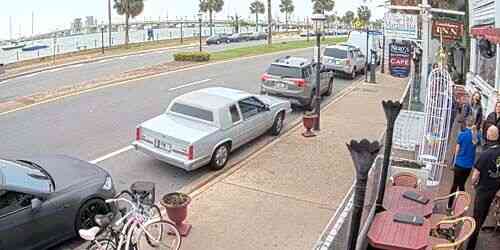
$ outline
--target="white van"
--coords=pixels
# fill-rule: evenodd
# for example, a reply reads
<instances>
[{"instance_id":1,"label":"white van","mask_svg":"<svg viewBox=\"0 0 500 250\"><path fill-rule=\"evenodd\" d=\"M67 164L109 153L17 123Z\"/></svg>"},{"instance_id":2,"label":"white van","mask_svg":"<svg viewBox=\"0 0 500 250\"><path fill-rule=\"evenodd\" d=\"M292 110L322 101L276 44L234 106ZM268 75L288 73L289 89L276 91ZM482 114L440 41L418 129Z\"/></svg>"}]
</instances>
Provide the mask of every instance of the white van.
<instances>
[{"instance_id":1,"label":"white van","mask_svg":"<svg viewBox=\"0 0 500 250\"><path fill-rule=\"evenodd\" d=\"M368 62L371 62L371 53L367 53L367 36L366 32L351 31L348 38L346 44L355 46L359 48L363 54L368 56ZM381 65L380 64L382 56L383 38L382 34L377 32L370 32L368 40L368 47L369 51L375 51L377 56L375 57L377 65Z\"/></svg>"}]
</instances>

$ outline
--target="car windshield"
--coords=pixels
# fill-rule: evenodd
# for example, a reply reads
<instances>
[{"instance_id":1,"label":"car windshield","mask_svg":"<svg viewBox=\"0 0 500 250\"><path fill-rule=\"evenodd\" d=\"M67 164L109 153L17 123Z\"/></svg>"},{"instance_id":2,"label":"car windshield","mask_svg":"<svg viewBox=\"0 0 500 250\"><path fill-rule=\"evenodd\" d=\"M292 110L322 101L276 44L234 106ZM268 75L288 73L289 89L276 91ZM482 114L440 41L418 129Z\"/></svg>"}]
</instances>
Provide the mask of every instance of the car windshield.
<instances>
[{"instance_id":1,"label":"car windshield","mask_svg":"<svg viewBox=\"0 0 500 250\"><path fill-rule=\"evenodd\" d=\"M212 122L214 121L213 114L211 111L206 110L188 105L179 103L174 103L171 108L170 111L176 113L187 116L207 121Z\"/></svg>"},{"instance_id":2,"label":"car windshield","mask_svg":"<svg viewBox=\"0 0 500 250\"><path fill-rule=\"evenodd\" d=\"M31 190L43 193L47 193L53 191L53 183L50 177L43 171L36 167L25 163L2 160L0 160L0 176L3 175L3 183L0 182L3 186L9 186L27 190Z\"/></svg>"},{"instance_id":3,"label":"car windshield","mask_svg":"<svg viewBox=\"0 0 500 250\"><path fill-rule=\"evenodd\" d=\"M267 72L268 74L282 77L293 78L302 78L302 72L300 68L296 67L292 67L281 65L272 64L268 69Z\"/></svg>"},{"instance_id":4,"label":"car windshield","mask_svg":"<svg viewBox=\"0 0 500 250\"><path fill-rule=\"evenodd\" d=\"M324 56L333 57L333 58L342 59L346 59L347 57L347 51L345 50L340 49L336 48L326 48L324 52Z\"/></svg>"}]
</instances>

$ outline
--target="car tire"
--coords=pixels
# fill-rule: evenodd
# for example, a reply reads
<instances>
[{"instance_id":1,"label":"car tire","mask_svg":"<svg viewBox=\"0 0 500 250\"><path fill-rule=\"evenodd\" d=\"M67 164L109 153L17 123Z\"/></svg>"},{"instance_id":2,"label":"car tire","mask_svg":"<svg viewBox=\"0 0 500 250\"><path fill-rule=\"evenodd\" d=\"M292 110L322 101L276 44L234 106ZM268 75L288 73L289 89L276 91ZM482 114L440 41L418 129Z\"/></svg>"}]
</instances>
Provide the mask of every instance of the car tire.
<instances>
[{"instance_id":1,"label":"car tire","mask_svg":"<svg viewBox=\"0 0 500 250\"><path fill-rule=\"evenodd\" d=\"M230 147L228 143L224 143L216 148L212 156L210 163L210 168L213 170L219 170L223 168L227 164L229 157L230 151Z\"/></svg>"},{"instance_id":2,"label":"car tire","mask_svg":"<svg viewBox=\"0 0 500 250\"><path fill-rule=\"evenodd\" d=\"M285 113L282 111L279 113L278 113L275 119L272 127L270 131L272 136L278 136L281 132L282 131L285 117Z\"/></svg>"},{"instance_id":3,"label":"car tire","mask_svg":"<svg viewBox=\"0 0 500 250\"><path fill-rule=\"evenodd\" d=\"M106 204L104 200L96 198L86 201L79 209L77 215L75 219L75 230L77 234L80 229L89 229L94 226L98 226L97 225L94 220L95 215L102 214L106 214L111 211L110 207Z\"/></svg>"},{"instance_id":4,"label":"car tire","mask_svg":"<svg viewBox=\"0 0 500 250\"><path fill-rule=\"evenodd\" d=\"M229 40L226 40L226 42L227 44L231 43L231 40L227 39Z\"/></svg>"},{"instance_id":5,"label":"car tire","mask_svg":"<svg viewBox=\"0 0 500 250\"><path fill-rule=\"evenodd\" d=\"M219 39L216 43L217 45L221 44L221 41Z\"/></svg>"},{"instance_id":6,"label":"car tire","mask_svg":"<svg viewBox=\"0 0 500 250\"><path fill-rule=\"evenodd\" d=\"M327 96L331 96L331 95L333 92L333 77L332 77L329 82L328 88L327 91L324 95Z\"/></svg>"},{"instance_id":7,"label":"car tire","mask_svg":"<svg viewBox=\"0 0 500 250\"><path fill-rule=\"evenodd\" d=\"M356 75L357 72L355 67L352 72L352 73L349 74L349 79L353 79L351 80L355 79L357 74Z\"/></svg>"}]
</instances>

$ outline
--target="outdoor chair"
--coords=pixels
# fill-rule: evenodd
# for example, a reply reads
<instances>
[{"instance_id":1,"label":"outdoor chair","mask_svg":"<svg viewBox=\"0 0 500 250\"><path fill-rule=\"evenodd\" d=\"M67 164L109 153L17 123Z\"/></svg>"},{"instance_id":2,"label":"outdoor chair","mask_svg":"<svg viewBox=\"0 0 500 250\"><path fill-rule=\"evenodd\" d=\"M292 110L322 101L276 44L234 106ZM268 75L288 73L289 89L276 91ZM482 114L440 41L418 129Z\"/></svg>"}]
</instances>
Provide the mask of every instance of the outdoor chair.
<instances>
[{"instance_id":1,"label":"outdoor chair","mask_svg":"<svg viewBox=\"0 0 500 250\"><path fill-rule=\"evenodd\" d=\"M471 196L467 192L461 191L456 192L442 197L435 198L433 202L434 202L434 206L433 213L432 217L435 217L439 218L439 221L444 220L450 220L458 218L464 215L467 211L471 203ZM454 197L454 201L452 206L449 210L447 207L448 202L451 197Z\"/></svg>"},{"instance_id":2,"label":"outdoor chair","mask_svg":"<svg viewBox=\"0 0 500 250\"><path fill-rule=\"evenodd\" d=\"M433 232L443 228L454 228L455 233L448 238L448 242L447 244L443 238L430 237L431 244L427 247L427 250L456 250L460 249L466 240L470 238L476 227L476 223L474 219L470 217L462 217L457 219L451 220L445 220L438 223L434 229L433 227Z\"/></svg>"},{"instance_id":3,"label":"outdoor chair","mask_svg":"<svg viewBox=\"0 0 500 250\"><path fill-rule=\"evenodd\" d=\"M494 231L497 231L500 227L500 191L498 192L497 193L495 199L493 203L494 204L493 209L493 214L495 221Z\"/></svg>"},{"instance_id":4,"label":"outdoor chair","mask_svg":"<svg viewBox=\"0 0 500 250\"><path fill-rule=\"evenodd\" d=\"M419 188L420 186L420 181L416 175L412 173L406 172L400 172L390 177L390 180L393 186L402 186L415 188Z\"/></svg>"}]
</instances>

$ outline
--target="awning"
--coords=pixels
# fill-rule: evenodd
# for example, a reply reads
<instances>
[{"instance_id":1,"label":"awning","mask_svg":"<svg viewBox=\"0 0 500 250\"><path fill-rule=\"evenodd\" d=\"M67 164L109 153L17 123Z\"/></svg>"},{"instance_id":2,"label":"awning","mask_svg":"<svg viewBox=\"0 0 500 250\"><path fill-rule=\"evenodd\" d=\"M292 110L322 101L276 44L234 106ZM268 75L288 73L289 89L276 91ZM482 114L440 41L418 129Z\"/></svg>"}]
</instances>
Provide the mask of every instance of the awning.
<instances>
[{"instance_id":1,"label":"awning","mask_svg":"<svg viewBox=\"0 0 500 250\"><path fill-rule=\"evenodd\" d=\"M500 43L500 28L495 28L492 26L481 26L483 27L478 27L472 28L472 36L477 38L478 37L484 38L488 40L493 43Z\"/></svg>"}]
</instances>

